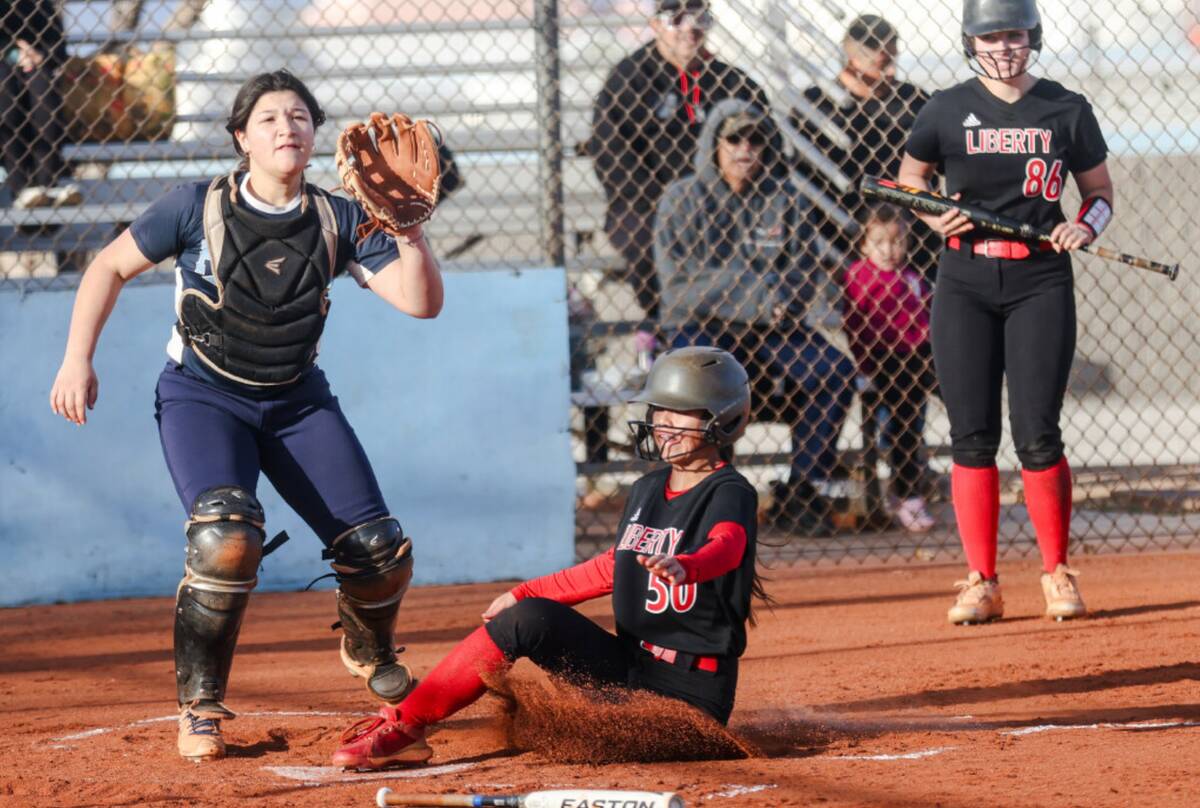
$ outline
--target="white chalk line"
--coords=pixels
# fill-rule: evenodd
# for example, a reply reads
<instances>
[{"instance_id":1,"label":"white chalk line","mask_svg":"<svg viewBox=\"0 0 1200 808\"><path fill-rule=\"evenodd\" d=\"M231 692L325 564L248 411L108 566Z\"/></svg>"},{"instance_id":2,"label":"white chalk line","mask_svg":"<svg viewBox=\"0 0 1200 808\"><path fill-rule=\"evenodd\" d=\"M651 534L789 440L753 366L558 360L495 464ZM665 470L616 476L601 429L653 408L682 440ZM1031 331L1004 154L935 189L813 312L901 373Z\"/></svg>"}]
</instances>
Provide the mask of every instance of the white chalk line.
<instances>
[{"instance_id":1,"label":"white chalk line","mask_svg":"<svg viewBox=\"0 0 1200 808\"><path fill-rule=\"evenodd\" d=\"M746 785L725 784L727 790L704 795L701 799L705 800L709 800L717 798L731 798L772 789L778 786L774 784L762 784L750 786Z\"/></svg>"},{"instance_id":2,"label":"white chalk line","mask_svg":"<svg viewBox=\"0 0 1200 808\"><path fill-rule=\"evenodd\" d=\"M932 757L958 748L950 745L950 747L940 747L912 752L895 754L853 755L843 755L825 756L824 759L837 760L882 761L894 761L915 760Z\"/></svg>"},{"instance_id":3,"label":"white chalk line","mask_svg":"<svg viewBox=\"0 0 1200 808\"><path fill-rule=\"evenodd\" d=\"M1047 724L1002 731L999 734L1011 736L1022 736L1052 731L1073 730L1120 729L1157 729L1200 726L1200 722L1192 721L1176 721L1172 722L1145 722L1113 723L1109 722L1086 725L1067 725Z\"/></svg>"},{"instance_id":4,"label":"white chalk line","mask_svg":"<svg viewBox=\"0 0 1200 808\"><path fill-rule=\"evenodd\" d=\"M179 717L178 713L139 720L115 727L96 728L73 734L49 739L52 742L60 742L80 740L98 736L122 730L151 724L177 721ZM251 717L347 717L354 716L365 717L374 713L316 711L258 711L238 713L240 716ZM54 748L70 748L56 745Z\"/></svg>"},{"instance_id":5,"label":"white chalk line","mask_svg":"<svg viewBox=\"0 0 1200 808\"><path fill-rule=\"evenodd\" d=\"M1083 725L1068 725L1048 724L997 731L1000 735L1017 737L1053 731L1088 730L1112 729L1119 730L1162 729L1200 726L1200 721L1162 721L1160 722L1108 722ZM933 757L959 748L955 746L949 746L896 754L838 755L822 756L818 759L832 760L871 761L891 762L923 759Z\"/></svg>"},{"instance_id":6,"label":"white chalk line","mask_svg":"<svg viewBox=\"0 0 1200 808\"><path fill-rule=\"evenodd\" d=\"M421 779L460 772L476 767L478 762L450 764L412 769L393 769L384 771L366 772L349 771L333 766L266 766L262 769L284 778L300 781L309 786L318 786L350 782L401 779Z\"/></svg>"}]
</instances>

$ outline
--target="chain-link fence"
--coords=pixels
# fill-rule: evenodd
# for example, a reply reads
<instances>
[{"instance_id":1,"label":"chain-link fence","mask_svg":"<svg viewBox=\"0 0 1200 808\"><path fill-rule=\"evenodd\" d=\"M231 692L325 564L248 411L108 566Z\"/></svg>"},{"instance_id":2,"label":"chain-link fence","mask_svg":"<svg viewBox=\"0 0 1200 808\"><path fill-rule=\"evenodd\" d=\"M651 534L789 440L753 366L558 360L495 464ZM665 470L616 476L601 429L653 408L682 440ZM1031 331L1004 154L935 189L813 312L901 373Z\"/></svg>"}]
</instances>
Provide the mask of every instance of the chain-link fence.
<instances>
[{"instance_id":1,"label":"chain-link fence","mask_svg":"<svg viewBox=\"0 0 1200 808\"><path fill-rule=\"evenodd\" d=\"M376 0L16 0L1 7L0 137L6 181L0 200L0 287L25 292L73 285L91 257L156 198L179 182L227 172L236 161L224 123L239 83L256 73L285 66L306 82L329 113L307 179L328 188L337 184L331 153L337 130L373 110L396 110L438 121L460 180L427 230L448 271L561 264L568 268L580 555L611 542L624 488L646 467L632 456L626 401L659 351L672 345L710 341L738 353L755 378L754 422L738 446L739 466L761 490L767 559L933 558L959 548L947 495L948 425L928 359L928 297L941 241L916 221L865 205L855 190L864 175L894 176L912 120L931 93L970 77L960 41L958 3L930 0L901 13L827 1L806 5L761 0L637 3L484 0L438 4ZM1084 255L1075 259L1080 338L1061 423L1075 478L1073 535L1082 551L1186 544L1197 531L1200 389L1191 372L1197 326L1187 307L1193 282L1181 245L1199 203L1200 9L1182 0L1114 0L1086 6L1041 2L1046 41L1035 71L1088 96L1110 149L1118 216L1103 241L1126 252L1185 260L1178 284ZM1011 552L1034 552L1015 455L1007 438L1002 445L1002 542ZM1071 216L1080 202L1068 181L1062 204ZM143 278L171 281L171 266Z\"/></svg>"}]
</instances>

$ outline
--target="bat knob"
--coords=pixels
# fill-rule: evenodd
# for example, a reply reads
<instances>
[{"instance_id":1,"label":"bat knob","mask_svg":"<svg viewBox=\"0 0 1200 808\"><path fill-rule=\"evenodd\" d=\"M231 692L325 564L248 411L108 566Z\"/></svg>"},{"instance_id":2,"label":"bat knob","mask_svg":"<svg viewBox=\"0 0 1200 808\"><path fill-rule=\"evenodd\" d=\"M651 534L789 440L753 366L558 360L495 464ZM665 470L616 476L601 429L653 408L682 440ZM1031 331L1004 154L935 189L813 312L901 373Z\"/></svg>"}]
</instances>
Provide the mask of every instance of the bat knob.
<instances>
[{"instance_id":1,"label":"bat knob","mask_svg":"<svg viewBox=\"0 0 1200 808\"><path fill-rule=\"evenodd\" d=\"M1175 281L1179 273L1180 269L1180 265L1177 263L1171 267L1168 276L1169 280L1173 282Z\"/></svg>"},{"instance_id":2,"label":"bat knob","mask_svg":"<svg viewBox=\"0 0 1200 808\"><path fill-rule=\"evenodd\" d=\"M392 793L390 788L386 787L381 787L376 794L376 805L380 808L387 808L388 804L386 799L388 794Z\"/></svg>"}]
</instances>

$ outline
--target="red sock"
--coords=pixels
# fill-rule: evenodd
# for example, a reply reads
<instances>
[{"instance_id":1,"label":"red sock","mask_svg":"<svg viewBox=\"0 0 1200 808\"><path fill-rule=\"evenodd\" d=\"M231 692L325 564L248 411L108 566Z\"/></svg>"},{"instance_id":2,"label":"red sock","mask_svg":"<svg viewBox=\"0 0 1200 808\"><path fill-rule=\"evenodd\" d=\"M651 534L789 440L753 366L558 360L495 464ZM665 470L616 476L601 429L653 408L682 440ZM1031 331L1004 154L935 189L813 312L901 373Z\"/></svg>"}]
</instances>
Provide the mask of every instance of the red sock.
<instances>
[{"instance_id":1,"label":"red sock","mask_svg":"<svg viewBox=\"0 0 1200 808\"><path fill-rule=\"evenodd\" d=\"M988 580L996 577L997 538L999 515L999 478L997 466L977 468L953 464L951 477L953 502L960 535L970 570L979 572Z\"/></svg>"},{"instance_id":2,"label":"red sock","mask_svg":"<svg viewBox=\"0 0 1200 808\"><path fill-rule=\"evenodd\" d=\"M449 653L417 686L394 711L394 717L413 729L421 728L439 721L466 707L482 696L486 689L481 677L482 673L498 670L508 664L499 648L493 641L484 627L480 626Z\"/></svg>"},{"instance_id":3,"label":"red sock","mask_svg":"<svg viewBox=\"0 0 1200 808\"><path fill-rule=\"evenodd\" d=\"M1063 457L1054 466L1040 471L1022 470L1027 508L1035 530L1044 565L1045 571L1052 572L1058 564L1066 564L1072 501L1072 482L1070 469L1067 458Z\"/></svg>"}]
</instances>

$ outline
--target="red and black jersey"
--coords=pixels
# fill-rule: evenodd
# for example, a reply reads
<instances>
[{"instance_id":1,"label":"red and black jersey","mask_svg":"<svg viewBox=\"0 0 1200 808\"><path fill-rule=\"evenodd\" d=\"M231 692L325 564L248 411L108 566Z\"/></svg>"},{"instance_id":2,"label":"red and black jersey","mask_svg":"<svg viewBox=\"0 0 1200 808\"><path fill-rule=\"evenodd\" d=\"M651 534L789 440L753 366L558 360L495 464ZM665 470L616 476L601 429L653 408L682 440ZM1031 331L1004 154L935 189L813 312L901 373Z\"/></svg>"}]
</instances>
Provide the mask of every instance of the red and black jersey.
<instances>
[{"instance_id":1,"label":"red and black jersey","mask_svg":"<svg viewBox=\"0 0 1200 808\"><path fill-rule=\"evenodd\" d=\"M618 635L700 656L740 656L746 645L745 623L750 613L757 527L757 492L740 473L725 465L691 489L680 492L668 490L669 466L650 473L634 483L621 520L617 542L609 551L577 565L518 585L511 592L516 598L541 597L570 605L612 593ZM682 584L670 585L637 563L637 555L673 554L688 573Z\"/></svg>"},{"instance_id":2,"label":"red and black jersey","mask_svg":"<svg viewBox=\"0 0 1200 808\"><path fill-rule=\"evenodd\" d=\"M634 484L625 507L614 551L613 604L618 634L695 655L740 656L746 645L745 623L749 616L755 562L757 491L740 473L725 465L688 491L668 497L669 466L646 475ZM721 576L700 582L692 581L676 585L668 584L637 563L637 555L663 553L678 556L693 555L704 548L715 528L732 523L745 531L745 548L737 565Z\"/></svg>"},{"instance_id":3,"label":"red and black jersey","mask_svg":"<svg viewBox=\"0 0 1200 808\"><path fill-rule=\"evenodd\" d=\"M918 115L905 150L916 159L936 165L945 178L947 196L962 192L962 200L1047 230L1066 220L1060 202L1067 176L1092 170L1106 159L1107 147L1092 109L1085 97L1043 78L1018 100L1010 104L993 95L977 77L934 94Z\"/></svg>"}]
</instances>

